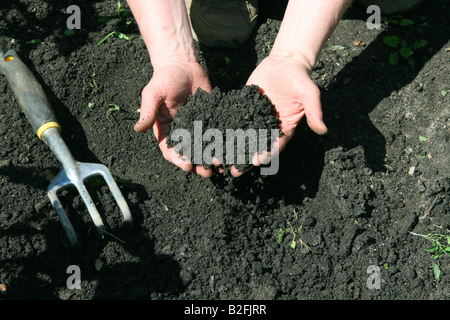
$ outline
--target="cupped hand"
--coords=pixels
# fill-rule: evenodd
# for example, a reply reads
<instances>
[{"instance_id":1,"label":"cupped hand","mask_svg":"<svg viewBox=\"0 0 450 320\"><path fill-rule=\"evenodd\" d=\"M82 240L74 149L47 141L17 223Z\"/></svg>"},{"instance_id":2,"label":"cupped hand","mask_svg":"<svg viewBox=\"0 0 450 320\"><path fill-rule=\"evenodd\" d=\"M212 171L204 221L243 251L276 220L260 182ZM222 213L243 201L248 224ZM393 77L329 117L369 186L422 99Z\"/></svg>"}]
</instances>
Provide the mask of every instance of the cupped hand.
<instances>
[{"instance_id":1,"label":"cupped hand","mask_svg":"<svg viewBox=\"0 0 450 320\"><path fill-rule=\"evenodd\" d=\"M255 155L252 160L253 165L256 166L267 163L281 152L289 141L293 136L297 125L304 115L306 117L308 125L314 132L321 135L326 133L327 129L323 121L323 117L320 99L320 91L311 79L309 75L311 71L307 64L295 59L288 57L284 57L268 56L262 61L253 72L247 81L247 85L258 85L262 93L266 95L274 105L281 122L280 127L282 135L273 142L270 151ZM231 172L233 176L238 177L246 172L239 172L235 167L231 167Z\"/></svg>"},{"instance_id":2,"label":"cupped hand","mask_svg":"<svg viewBox=\"0 0 450 320\"><path fill-rule=\"evenodd\" d=\"M175 152L174 148L168 148L167 143L167 137L170 132L170 125L179 107L185 104L189 96L195 93L199 87L210 93L212 88L204 69L195 61L188 62L172 61L161 63L154 69L153 75L150 81L143 90L142 95L140 118L133 129L138 132L144 132L153 128L154 133L164 158L173 163L185 171L193 171L198 174L205 177L209 177L213 174L211 169L206 169L202 166L195 166L185 157L181 156Z\"/></svg>"}]
</instances>

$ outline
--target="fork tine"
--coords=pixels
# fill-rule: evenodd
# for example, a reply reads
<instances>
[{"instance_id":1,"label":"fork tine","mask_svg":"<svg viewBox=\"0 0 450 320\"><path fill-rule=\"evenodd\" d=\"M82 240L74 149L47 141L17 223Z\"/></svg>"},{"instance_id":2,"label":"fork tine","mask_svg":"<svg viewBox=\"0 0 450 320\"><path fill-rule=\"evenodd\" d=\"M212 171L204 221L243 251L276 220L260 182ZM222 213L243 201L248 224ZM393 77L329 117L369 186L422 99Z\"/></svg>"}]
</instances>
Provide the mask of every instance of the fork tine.
<instances>
[{"instance_id":1,"label":"fork tine","mask_svg":"<svg viewBox=\"0 0 450 320\"><path fill-rule=\"evenodd\" d=\"M120 190L120 189L107 167L101 164L89 164L91 174L94 170L96 173L101 175L104 179L108 186L118 205L122 214L123 218L125 222L132 222L132 216L130 210L126 201Z\"/></svg>"},{"instance_id":2,"label":"fork tine","mask_svg":"<svg viewBox=\"0 0 450 320\"><path fill-rule=\"evenodd\" d=\"M78 241L76 233L67 215L62 207L61 203L57 195L57 192L59 188L58 184L53 186L49 188L47 193L53 207L57 213L59 217L61 223L72 246L74 246Z\"/></svg>"},{"instance_id":3,"label":"fork tine","mask_svg":"<svg viewBox=\"0 0 450 320\"><path fill-rule=\"evenodd\" d=\"M82 182L75 184L75 186L79 193L84 203L87 208L90 215L99 233L102 234L104 229L104 225L101 217L88 191L84 184Z\"/></svg>"}]
</instances>

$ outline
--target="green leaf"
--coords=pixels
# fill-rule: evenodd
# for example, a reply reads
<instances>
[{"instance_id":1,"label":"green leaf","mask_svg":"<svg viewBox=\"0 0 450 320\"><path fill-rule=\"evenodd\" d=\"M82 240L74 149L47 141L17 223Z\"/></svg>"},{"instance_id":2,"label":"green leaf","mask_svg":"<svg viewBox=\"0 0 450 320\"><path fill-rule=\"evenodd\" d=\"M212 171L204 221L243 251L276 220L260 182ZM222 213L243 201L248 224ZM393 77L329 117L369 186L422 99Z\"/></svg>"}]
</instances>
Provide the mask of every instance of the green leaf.
<instances>
[{"instance_id":1,"label":"green leaf","mask_svg":"<svg viewBox=\"0 0 450 320\"><path fill-rule=\"evenodd\" d=\"M413 49L417 49L423 47L427 45L427 41L422 39L423 40L416 40L413 45Z\"/></svg>"},{"instance_id":2,"label":"green leaf","mask_svg":"<svg viewBox=\"0 0 450 320\"><path fill-rule=\"evenodd\" d=\"M424 155L417 155L415 156L419 159L424 159L427 157Z\"/></svg>"},{"instance_id":3,"label":"green leaf","mask_svg":"<svg viewBox=\"0 0 450 320\"><path fill-rule=\"evenodd\" d=\"M415 24L413 23L415 22L409 19L401 19L399 23L402 26L407 26Z\"/></svg>"},{"instance_id":4,"label":"green leaf","mask_svg":"<svg viewBox=\"0 0 450 320\"><path fill-rule=\"evenodd\" d=\"M118 31L115 31L115 34L121 39L129 40L129 37L122 33Z\"/></svg>"},{"instance_id":5,"label":"green leaf","mask_svg":"<svg viewBox=\"0 0 450 320\"><path fill-rule=\"evenodd\" d=\"M433 264L433 269L434 275L436 279L439 279L441 272L439 266L437 264Z\"/></svg>"},{"instance_id":6,"label":"green leaf","mask_svg":"<svg viewBox=\"0 0 450 320\"><path fill-rule=\"evenodd\" d=\"M331 46L327 49L334 51L338 51L346 49L345 48L344 46L338 45L334 45L336 46Z\"/></svg>"},{"instance_id":7,"label":"green leaf","mask_svg":"<svg viewBox=\"0 0 450 320\"><path fill-rule=\"evenodd\" d=\"M35 44L43 42L39 39L31 39L33 40L30 40L24 43L28 44Z\"/></svg>"},{"instance_id":8,"label":"green leaf","mask_svg":"<svg viewBox=\"0 0 450 320\"><path fill-rule=\"evenodd\" d=\"M93 102L89 102L88 104L88 108L92 108L95 107L95 103Z\"/></svg>"},{"instance_id":9,"label":"green leaf","mask_svg":"<svg viewBox=\"0 0 450 320\"><path fill-rule=\"evenodd\" d=\"M450 255L450 247L445 247L443 251L446 255Z\"/></svg>"},{"instance_id":10,"label":"green leaf","mask_svg":"<svg viewBox=\"0 0 450 320\"><path fill-rule=\"evenodd\" d=\"M393 36L388 36L383 38L383 42L387 45L394 48L397 48L400 42L400 40L398 36L396 35L391 35Z\"/></svg>"},{"instance_id":11,"label":"green leaf","mask_svg":"<svg viewBox=\"0 0 450 320\"><path fill-rule=\"evenodd\" d=\"M437 251L438 247L436 245L428 249L426 249L426 252L433 252Z\"/></svg>"},{"instance_id":12,"label":"green leaf","mask_svg":"<svg viewBox=\"0 0 450 320\"><path fill-rule=\"evenodd\" d=\"M407 61L409 65L413 68L414 68L415 64L415 63L414 59L410 58L407 60Z\"/></svg>"},{"instance_id":13,"label":"green leaf","mask_svg":"<svg viewBox=\"0 0 450 320\"><path fill-rule=\"evenodd\" d=\"M285 234L285 229L284 231L281 227L278 232L278 243L281 244L284 238Z\"/></svg>"},{"instance_id":14,"label":"green leaf","mask_svg":"<svg viewBox=\"0 0 450 320\"><path fill-rule=\"evenodd\" d=\"M112 112L119 111L120 111L120 107L118 105L114 104L110 104L108 105L113 107L111 109L110 107L107 111L107 116L109 116Z\"/></svg>"},{"instance_id":15,"label":"green leaf","mask_svg":"<svg viewBox=\"0 0 450 320\"><path fill-rule=\"evenodd\" d=\"M447 91L443 90L442 89L441 94L444 98L448 93Z\"/></svg>"},{"instance_id":16,"label":"green leaf","mask_svg":"<svg viewBox=\"0 0 450 320\"><path fill-rule=\"evenodd\" d=\"M419 140L422 141L427 141L428 139L427 138L423 136L419 136Z\"/></svg>"},{"instance_id":17,"label":"green leaf","mask_svg":"<svg viewBox=\"0 0 450 320\"><path fill-rule=\"evenodd\" d=\"M396 65L399 59L398 54L397 52L392 52L389 57L389 61L391 65Z\"/></svg>"},{"instance_id":18,"label":"green leaf","mask_svg":"<svg viewBox=\"0 0 450 320\"><path fill-rule=\"evenodd\" d=\"M112 32L105 36L102 40L97 43L97 45L99 45L105 41L106 39L115 34L114 30L113 32Z\"/></svg>"},{"instance_id":19,"label":"green leaf","mask_svg":"<svg viewBox=\"0 0 450 320\"><path fill-rule=\"evenodd\" d=\"M408 59L412 54L412 50L408 47L404 47L399 50L400 55L405 59Z\"/></svg>"},{"instance_id":20,"label":"green leaf","mask_svg":"<svg viewBox=\"0 0 450 320\"><path fill-rule=\"evenodd\" d=\"M291 248L295 249L296 245L296 241L295 240L291 240L293 241L290 243Z\"/></svg>"},{"instance_id":21,"label":"green leaf","mask_svg":"<svg viewBox=\"0 0 450 320\"><path fill-rule=\"evenodd\" d=\"M104 262L99 258L95 260L95 268L98 272L99 271L102 269Z\"/></svg>"},{"instance_id":22,"label":"green leaf","mask_svg":"<svg viewBox=\"0 0 450 320\"><path fill-rule=\"evenodd\" d=\"M75 30L71 29L66 29L64 32L65 35L67 36L71 36L75 34Z\"/></svg>"},{"instance_id":23,"label":"green leaf","mask_svg":"<svg viewBox=\"0 0 450 320\"><path fill-rule=\"evenodd\" d=\"M228 66L231 62L229 57L225 57L225 62Z\"/></svg>"}]
</instances>

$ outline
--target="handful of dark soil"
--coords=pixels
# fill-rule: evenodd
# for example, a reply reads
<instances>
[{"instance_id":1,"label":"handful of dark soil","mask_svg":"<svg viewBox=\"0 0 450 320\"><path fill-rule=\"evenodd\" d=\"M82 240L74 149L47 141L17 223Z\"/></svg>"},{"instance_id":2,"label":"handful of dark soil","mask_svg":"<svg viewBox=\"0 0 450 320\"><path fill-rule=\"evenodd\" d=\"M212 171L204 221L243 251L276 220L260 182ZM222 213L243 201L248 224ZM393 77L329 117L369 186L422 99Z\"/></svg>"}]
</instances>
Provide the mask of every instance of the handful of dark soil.
<instances>
[{"instance_id":1,"label":"handful of dark soil","mask_svg":"<svg viewBox=\"0 0 450 320\"><path fill-rule=\"evenodd\" d=\"M240 172L251 166L251 158L256 152L269 151L271 142L281 134L279 126L280 122L276 110L268 97L260 92L258 86L252 85L225 93L216 87L210 94L201 89L188 98L187 104L179 109L171 124L171 130L167 141L168 147L175 147L176 152L185 156L195 165L202 165L206 168L212 168L212 158L219 158L226 169L234 165Z\"/></svg>"}]
</instances>

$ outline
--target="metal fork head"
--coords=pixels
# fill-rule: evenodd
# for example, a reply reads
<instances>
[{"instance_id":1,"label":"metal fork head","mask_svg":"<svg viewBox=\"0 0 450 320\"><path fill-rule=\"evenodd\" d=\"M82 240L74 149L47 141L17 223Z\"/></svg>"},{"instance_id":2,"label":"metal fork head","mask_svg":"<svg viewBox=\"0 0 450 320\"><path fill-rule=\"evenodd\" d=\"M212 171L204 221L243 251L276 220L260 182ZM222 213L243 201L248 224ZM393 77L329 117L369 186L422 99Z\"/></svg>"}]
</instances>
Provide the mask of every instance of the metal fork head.
<instances>
[{"instance_id":1,"label":"metal fork head","mask_svg":"<svg viewBox=\"0 0 450 320\"><path fill-rule=\"evenodd\" d=\"M103 164L77 162L73 157L56 128L50 128L44 132L42 137L64 167L53 180L48 187L48 195L53 206L56 211L65 230L71 244L75 245L78 241L75 231L69 219L62 206L57 194L58 190L70 185L73 185L78 191L96 227L101 235L104 231L104 225L101 217L84 183L87 178L95 175L99 175L103 177L119 206L125 222L132 222L132 217L128 206L117 184L108 169Z\"/></svg>"},{"instance_id":2,"label":"metal fork head","mask_svg":"<svg viewBox=\"0 0 450 320\"><path fill-rule=\"evenodd\" d=\"M99 233L102 234L104 230L104 225L101 217L84 183L85 180L92 176L99 175L103 177L116 201L119 207L125 222L132 222L132 218L130 210L117 184L108 169L103 164L75 162L76 166L76 170L70 170L73 172L67 172L63 168L50 184L48 188L48 195L51 202L59 217L71 244L75 245L78 241L75 231L67 215L62 206L57 194L59 190L71 185L77 189Z\"/></svg>"}]
</instances>

